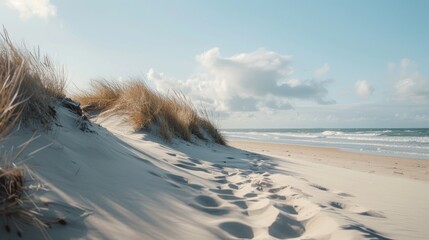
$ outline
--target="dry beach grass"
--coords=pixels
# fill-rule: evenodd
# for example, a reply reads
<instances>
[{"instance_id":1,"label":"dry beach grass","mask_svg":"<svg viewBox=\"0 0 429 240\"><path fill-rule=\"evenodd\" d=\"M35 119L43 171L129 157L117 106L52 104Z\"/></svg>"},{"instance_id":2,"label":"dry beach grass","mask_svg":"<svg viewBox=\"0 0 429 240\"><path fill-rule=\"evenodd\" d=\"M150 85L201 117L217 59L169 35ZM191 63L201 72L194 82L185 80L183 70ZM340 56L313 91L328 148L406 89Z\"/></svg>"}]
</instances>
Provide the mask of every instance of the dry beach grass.
<instances>
[{"instance_id":1,"label":"dry beach grass","mask_svg":"<svg viewBox=\"0 0 429 240\"><path fill-rule=\"evenodd\" d=\"M126 114L129 119L136 130L147 128L152 125L158 126L161 134L165 139L169 140L176 135L185 140L190 142L192 134L201 139L206 139L206 134L216 142L223 145L226 143L223 137L209 118L207 112L200 112L189 102L185 96L177 93L166 95L161 94L151 89L142 80L131 80L120 83L102 79L92 81L90 91L84 91L76 96L75 100L81 103L87 111L111 114L121 113Z\"/></svg>"},{"instance_id":2,"label":"dry beach grass","mask_svg":"<svg viewBox=\"0 0 429 240\"><path fill-rule=\"evenodd\" d=\"M52 121L54 114L50 104L59 97L65 97L64 90L66 83L66 77L62 68L58 68L45 56L42 57L38 51L33 53L24 47L20 48L14 46L5 29L0 41L0 87L1 85L0 105L2 112L0 119L0 136L4 136L16 123L41 123L44 127L48 127Z\"/></svg>"}]
</instances>

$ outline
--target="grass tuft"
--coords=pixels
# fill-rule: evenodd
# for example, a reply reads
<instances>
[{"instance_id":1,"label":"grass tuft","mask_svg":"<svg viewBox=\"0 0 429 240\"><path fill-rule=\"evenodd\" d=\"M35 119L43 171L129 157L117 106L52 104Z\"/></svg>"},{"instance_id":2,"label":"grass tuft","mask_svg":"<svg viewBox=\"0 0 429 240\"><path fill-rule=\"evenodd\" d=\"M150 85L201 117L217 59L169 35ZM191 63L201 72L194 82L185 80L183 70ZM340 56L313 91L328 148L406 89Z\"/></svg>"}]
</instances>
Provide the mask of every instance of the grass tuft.
<instances>
[{"instance_id":1,"label":"grass tuft","mask_svg":"<svg viewBox=\"0 0 429 240\"><path fill-rule=\"evenodd\" d=\"M0 209L4 209L5 202L15 202L22 196L24 187L24 178L23 171L19 168L8 166L6 164L2 164L0 168L0 205Z\"/></svg>"},{"instance_id":2,"label":"grass tuft","mask_svg":"<svg viewBox=\"0 0 429 240\"><path fill-rule=\"evenodd\" d=\"M66 83L65 73L63 68L57 68L48 57L40 55L40 51L31 52L24 47L18 49L12 42L5 28L0 36L0 110L2 110L0 117L0 137L6 134L18 123L39 123L48 128L52 122L55 115L51 105L56 99L65 97L64 91Z\"/></svg>"},{"instance_id":3,"label":"grass tuft","mask_svg":"<svg viewBox=\"0 0 429 240\"><path fill-rule=\"evenodd\" d=\"M75 100L81 103L84 109L92 112L107 113L112 114L119 113L127 115L135 130L145 129L154 124L158 126L161 134L165 139L170 140L175 135L187 141L191 141L192 134L203 140L207 140L203 132L204 131L217 143L225 145L226 143L223 137L208 117L208 115L200 116L197 110L192 104L183 94L174 93L167 95L163 95L151 89L142 80L132 80L120 83L101 79L99 80L92 80L90 91L84 91L75 97Z\"/></svg>"},{"instance_id":4,"label":"grass tuft","mask_svg":"<svg viewBox=\"0 0 429 240\"><path fill-rule=\"evenodd\" d=\"M105 80L99 80L97 81L92 81L90 86L92 90L91 92L82 92L78 98L80 102L88 108L90 107L89 111L97 111L101 112L111 108L115 105L115 103L118 99L122 91L122 87L119 84Z\"/></svg>"},{"instance_id":5,"label":"grass tuft","mask_svg":"<svg viewBox=\"0 0 429 240\"><path fill-rule=\"evenodd\" d=\"M17 155L13 156L11 154L5 153L0 156L0 215L4 220L6 232L10 233L14 229L20 238L23 234L23 230L24 225L29 225L39 229L44 239L51 239L47 231L48 226L42 218L41 209L36 205L38 205L33 198L26 183L25 178L26 168L15 165L15 163L22 152L22 149ZM30 144L35 139L33 138L21 146L24 148Z\"/></svg>"}]
</instances>

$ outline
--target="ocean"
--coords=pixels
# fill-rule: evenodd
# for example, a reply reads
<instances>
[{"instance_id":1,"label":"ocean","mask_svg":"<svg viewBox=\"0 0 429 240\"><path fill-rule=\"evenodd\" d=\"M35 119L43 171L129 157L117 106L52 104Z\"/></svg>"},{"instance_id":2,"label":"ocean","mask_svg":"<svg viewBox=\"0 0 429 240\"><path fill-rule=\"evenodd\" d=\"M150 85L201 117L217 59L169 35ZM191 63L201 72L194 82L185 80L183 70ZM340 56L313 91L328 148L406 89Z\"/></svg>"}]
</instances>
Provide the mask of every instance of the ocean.
<instances>
[{"instance_id":1,"label":"ocean","mask_svg":"<svg viewBox=\"0 0 429 240\"><path fill-rule=\"evenodd\" d=\"M334 147L349 151L391 156L406 157L424 159L429 159L429 128L420 129L411 128L407 129L403 128L387 129L374 128L362 129L350 129L345 129L224 129L222 132L228 140L243 140L264 142L293 144L328 147Z\"/></svg>"}]
</instances>

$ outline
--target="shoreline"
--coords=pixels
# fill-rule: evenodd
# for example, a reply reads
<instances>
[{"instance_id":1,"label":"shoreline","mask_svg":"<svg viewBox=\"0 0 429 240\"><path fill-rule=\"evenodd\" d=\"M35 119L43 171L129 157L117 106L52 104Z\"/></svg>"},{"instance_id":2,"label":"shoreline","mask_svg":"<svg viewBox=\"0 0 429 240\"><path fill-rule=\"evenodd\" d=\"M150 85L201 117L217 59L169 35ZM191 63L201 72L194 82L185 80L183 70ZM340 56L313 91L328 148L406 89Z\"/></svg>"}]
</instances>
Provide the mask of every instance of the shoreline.
<instances>
[{"instance_id":1,"label":"shoreline","mask_svg":"<svg viewBox=\"0 0 429 240\"><path fill-rule=\"evenodd\" d=\"M273 143L299 145L321 147L329 147L338 148L347 151L392 157L405 158L424 159L429 160L429 128L403 128L399 129L391 128L306 128L303 129L299 128L279 128L277 129L237 129L221 130L229 140L236 141L251 141Z\"/></svg>"},{"instance_id":2,"label":"shoreline","mask_svg":"<svg viewBox=\"0 0 429 240\"><path fill-rule=\"evenodd\" d=\"M407 178L424 181L429 181L429 160L423 159L399 157L394 157L348 151L342 149L331 147L325 147L301 145L280 143L273 143L252 141L234 140L230 140L228 145L246 150L274 156L286 159L293 159L299 161L305 161L323 164L343 168L377 174L382 174Z\"/></svg>"}]
</instances>

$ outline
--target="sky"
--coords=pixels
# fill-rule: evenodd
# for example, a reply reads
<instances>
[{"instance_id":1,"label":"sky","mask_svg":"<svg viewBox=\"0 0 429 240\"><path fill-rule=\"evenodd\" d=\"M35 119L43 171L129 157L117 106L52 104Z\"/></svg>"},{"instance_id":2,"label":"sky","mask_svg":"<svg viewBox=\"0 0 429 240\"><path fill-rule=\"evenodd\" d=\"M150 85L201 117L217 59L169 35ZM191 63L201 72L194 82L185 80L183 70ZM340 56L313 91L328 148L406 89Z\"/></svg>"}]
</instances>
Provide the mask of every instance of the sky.
<instances>
[{"instance_id":1,"label":"sky","mask_svg":"<svg viewBox=\"0 0 429 240\"><path fill-rule=\"evenodd\" d=\"M207 109L220 128L324 128L429 127L429 13L429 1L421 0L405 1L394 0L316 1L301 0L291 1L199 1L195 0L181 1L114 1L0 0L0 22L7 30L12 40L31 49L38 48L67 69L69 79L68 91L71 95L79 89L86 89L92 79L104 78L119 81L137 77L145 80L151 86L161 92L182 91L197 107Z\"/></svg>"}]
</instances>

